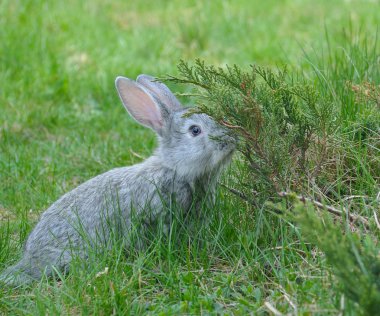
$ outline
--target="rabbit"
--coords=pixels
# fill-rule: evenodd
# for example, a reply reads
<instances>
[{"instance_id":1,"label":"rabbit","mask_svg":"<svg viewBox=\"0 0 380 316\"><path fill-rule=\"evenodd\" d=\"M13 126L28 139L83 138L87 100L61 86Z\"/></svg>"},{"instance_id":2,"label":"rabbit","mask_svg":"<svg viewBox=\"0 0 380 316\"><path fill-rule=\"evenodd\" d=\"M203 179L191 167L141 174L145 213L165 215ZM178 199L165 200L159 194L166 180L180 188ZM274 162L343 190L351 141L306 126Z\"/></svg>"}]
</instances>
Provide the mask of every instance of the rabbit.
<instances>
[{"instance_id":1,"label":"rabbit","mask_svg":"<svg viewBox=\"0 0 380 316\"><path fill-rule=\"evenodd\" d=\"M137 77L136 81L120 76L116 78L115 85L122 103L131 116L139 123L155 131L158 137L158 146L153 155L141 163L126 167L116 168L90 179L64 195L51 205L41 216L39 221L28 237L21 260L4 271L0 276L0 281L8 285L21 286L40 279L43 275L50 276L56 271L65 271L73 258L73 251L84 259L88 254L87 242L79 232L79 226L86 232L89 240L100 240L105 244L110 234L108 225L103 225L105 218L111 218L119 212L126 231L131 226L132 210L142 219L161 216L165 210L164 203L170 203L170 199L174 198L179 210L188 211L195 199L199 201L208 195L209 204L214 200L217 180L223 168L230 162L236 146L236 139L223 127L206 114L196 113L189 108L183 107L167 86L150 76L141 74ZM147 214L147 207L152 211Z\"/></svg>"}]
</instances>

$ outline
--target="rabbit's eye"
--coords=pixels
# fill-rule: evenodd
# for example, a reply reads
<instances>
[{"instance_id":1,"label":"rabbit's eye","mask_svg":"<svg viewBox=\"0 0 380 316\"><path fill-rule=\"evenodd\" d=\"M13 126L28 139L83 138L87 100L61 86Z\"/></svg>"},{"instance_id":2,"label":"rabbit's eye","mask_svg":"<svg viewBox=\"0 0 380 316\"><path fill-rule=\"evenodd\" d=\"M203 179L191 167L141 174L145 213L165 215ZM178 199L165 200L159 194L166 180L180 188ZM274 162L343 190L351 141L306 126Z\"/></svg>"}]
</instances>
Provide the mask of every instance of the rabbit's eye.
<instances>
[{"instance_id":1,"label":"rabbit's eye","mask_svg":"<svg viewBox=\"0 0 380 316\"><path fill-rule=\"evenodd\" d=\"M192 125L189 129L191 132L193 136L197 136L201 133L201 129L200 127L196 125Z\"/></svg>"}]
</instances>

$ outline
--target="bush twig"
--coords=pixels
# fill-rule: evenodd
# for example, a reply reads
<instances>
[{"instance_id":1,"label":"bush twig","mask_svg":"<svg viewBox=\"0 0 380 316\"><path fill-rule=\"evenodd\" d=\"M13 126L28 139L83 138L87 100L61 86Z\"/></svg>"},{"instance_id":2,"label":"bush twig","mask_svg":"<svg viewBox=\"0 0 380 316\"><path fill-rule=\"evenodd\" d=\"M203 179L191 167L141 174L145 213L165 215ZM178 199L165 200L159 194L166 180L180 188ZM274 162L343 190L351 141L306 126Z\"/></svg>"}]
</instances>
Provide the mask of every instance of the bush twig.
<instances>
[{"instance_id":1,"label":"bush twig","mask_svg":"<svg viewBox=\"0 0 380 316\"><path fill-rule=\"evenodd\" d=\"M283 192L278 192L279 197L296 197L296 198L304 203L308 202L320 209L325 210L333 214L341 217L345 215L348 217L351 222L353 222L360 221L367 229L369 228L369 224L368 219L362 216L354 214L349 213L344 207L343 209L344 211L339 210L330 205L326 205L320 202L310 198L304 196L298 195L294 195L294 193L293 193L282 191Z\"/></svg>"},{"instance_id":2,"label":"bush twig","mask_svg":"<svg viewBox=\"0 0 380 316\"><path fill-rule=\"evenodd\" d=\"M292 193L283 191L276 193L281 197L295 197L299 200L304 203L308 202L320 209L325 210L337 216L342 217L345 215L349 218L350 222L354 223L360 221L364 226L367 230L369 227L369 223L368 219L360 215L354 214L349 213L344 207L342 211L330 205L326 205L320 202L310 198ZM241 199L247 202L253 206L257 206L247 195L240 191L230 187L222 183L219 184ZM380 229L380 224L375 213L375 220L378 228Z\"/></svg>"}]
</instances>

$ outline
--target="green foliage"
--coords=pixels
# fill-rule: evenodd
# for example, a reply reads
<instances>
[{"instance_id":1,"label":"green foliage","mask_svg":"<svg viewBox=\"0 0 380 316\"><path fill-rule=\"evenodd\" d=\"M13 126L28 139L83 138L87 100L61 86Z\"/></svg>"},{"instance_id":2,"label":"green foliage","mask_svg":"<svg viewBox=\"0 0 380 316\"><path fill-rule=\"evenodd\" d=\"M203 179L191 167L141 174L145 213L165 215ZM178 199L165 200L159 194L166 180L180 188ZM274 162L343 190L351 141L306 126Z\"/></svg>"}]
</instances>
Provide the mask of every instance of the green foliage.
<instances>
[{"instance_id":1,"label":"green foliage","mask_svg":"<svg viewBox=\"0 0 380 316\"><path fill-rule=\"evenodd\" d=\"M343 288L343 292L350 300L356 304L356 308L364 315L374 315L378 314L380 303L380 250L377 239L372 236L353 232L350 230L352 226L344 221L339 226L332 218L332 217L322 213L317 213L311 204L305 206L305 204L298 202L293 209L293 213L289 213L287 217L293 220L299 225L304 240L317 246L325 255L328 261L333 267L334 272L340 283Z\"/></svg>"},{"instance_id":2,"label":"green foliage","mask_svg":"<svg viewBox=\"0 0 380 316\"><path fill-rule=\"evenodd\" d=\"M199 110L213 116L222 124L230 128L242 141L239 149L245 160L244 167L237 179L243 180L237 185L245 192L255 192L264 200L274 195L276 191L289 190L308 192L308 185L312 182L322 186L326 178L333 176L330 170L327 175L323 170L328 158L341 149L350 157L343 161L341 167L346 169L346 164L359 163L357 159L350 151L356 151L357 142L352 142L348 136L340 132L340 107L330 95L325 95L303 75L293 71L290 75L286 68L275 71L268 68L253 66L250 71L243 71L237 66L222 68L207 65L198 59L193 66L183 61L179 65L180 77L167 77L169 81L192 84L200 88L196 95L200 97ZM376 137L368 138L371 143L366 149L372 161L367 164L372 171L373 179L379 178L380 170L372 164L380 162L376 150L378 142ZM367 134L378 135L380 116L376 110L377 104L373 103L366 108L377 118L372 120L372 125L366 125Z\"/></svg>"}]
</instances>

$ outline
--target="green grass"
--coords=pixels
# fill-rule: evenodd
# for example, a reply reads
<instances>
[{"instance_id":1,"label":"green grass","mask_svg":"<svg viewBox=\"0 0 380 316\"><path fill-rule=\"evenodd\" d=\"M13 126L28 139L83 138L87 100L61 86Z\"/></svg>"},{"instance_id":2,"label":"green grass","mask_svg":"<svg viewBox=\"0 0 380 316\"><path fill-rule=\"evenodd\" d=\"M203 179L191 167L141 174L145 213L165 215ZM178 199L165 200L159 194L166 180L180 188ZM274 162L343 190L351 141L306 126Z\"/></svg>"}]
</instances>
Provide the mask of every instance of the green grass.
<instances>
[{"instance_id":1,"label":"green grass","mask_svg":"<svg viewBox=\"0 0 380 316\"><path fill-rule=\"evenodd\" d=\"M331 174L326 172L325 186L329 189L329 198L336 202L350 195L364 195L372 198L372 204L363 198L353 198L350 207L367 216L376 205L373 198L379 190L378 166L373 153L379 149L367 147L369 137L379 136L366 134L366 127L375 126L377 116L345 88L347 80L357 85L367 81L380 85L379 49L377 35L380 7L377 1L208 1L84 1L4 1L0 3L0 268L5 267L16 260L28 234L38 219L39 214L64 193L91 177L115 167L133 164L150 155L155 145L155 135L130 119L118 99L114 86L114 79L118 74L134 78L142 72L154 75L177 74L176 66L180 59L193 60L198 57L213 65L237 64L246 68L251 64L274 67L286 63L316 86L319 92L332 100L334 111L340 112L337 135L344 135L351 143L336 149L332 158L340 161ZM211 222L195 232L181 228L181 223L175 223L171 235L156 234L145 251L139 252L129 249L126 257L121 243L117 241L109 253L94 256L94 261L73 263L72 272L61 281L45 280L27 289L0 289L0 313L13 314L203 314L266 314L271 306L284 313L324 314L354 313L354 309L341 294L339 284L332 275L323 254L301 238L300 233L292 224L269 213L265 206L253 210L221 188L216 208L209 210ZM188 88L171 86L177 91L186 92ZM183 98L184 103L192 102L190 98ZM231 168L239 168L237 160Z\"/></svg>"}]
</instances>

